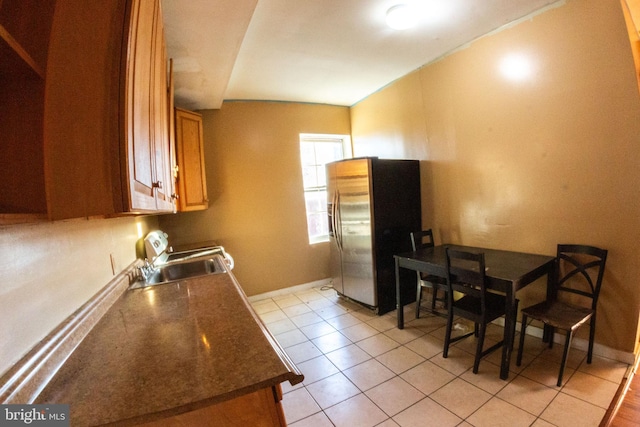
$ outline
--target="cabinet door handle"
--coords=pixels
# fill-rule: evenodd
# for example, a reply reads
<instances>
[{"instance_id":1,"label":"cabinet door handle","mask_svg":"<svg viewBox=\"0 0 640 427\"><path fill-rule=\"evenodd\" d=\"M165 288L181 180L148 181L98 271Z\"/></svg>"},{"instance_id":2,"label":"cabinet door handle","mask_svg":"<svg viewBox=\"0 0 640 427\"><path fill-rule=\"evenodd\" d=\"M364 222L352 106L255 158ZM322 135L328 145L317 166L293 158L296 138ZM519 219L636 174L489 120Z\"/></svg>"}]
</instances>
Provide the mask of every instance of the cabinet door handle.
<instances>
[{"instance_id":1,"label":"cabinet door handle","mask_svg":"<svg viewBox=\"0 0 640 427\"><path fill-rule=\"evenodd\" d=\"M163 187L162 181L157 181L152 183L152 188L155 188L162 189Z\"/></svg>"}]
</instances>

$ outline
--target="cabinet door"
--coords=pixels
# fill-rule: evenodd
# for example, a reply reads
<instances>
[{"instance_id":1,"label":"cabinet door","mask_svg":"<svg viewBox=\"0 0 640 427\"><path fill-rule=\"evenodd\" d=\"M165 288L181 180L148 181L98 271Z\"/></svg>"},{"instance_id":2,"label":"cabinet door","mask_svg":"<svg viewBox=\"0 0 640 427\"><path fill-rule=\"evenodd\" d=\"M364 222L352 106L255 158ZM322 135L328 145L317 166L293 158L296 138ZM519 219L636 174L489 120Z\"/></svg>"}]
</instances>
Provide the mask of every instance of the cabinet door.
<instances>
[{"instance_id":1,"label":"cabinet door","mask_svg":"<svg viewBox=\"0 0 640 427\"><path fill-rule=\"evenodd\" d=\"M282 427L287 426L281 402L282 396L280 384L262 389L251 393L242 395L236 398L177 415L141 424L141 427L180 427L189 426L220 427Z\"/></svg>"},{"instance_id":2,"label":"cabinet door","mask_svg":"<svg viewBox=\"0 0 640 427\"><path fill-rule=\"evenodd\" d=\"M208 203L205 168L203 132L201 115L186 110L176 109L176 151L178 166L178 211L185 211L202 210L208 208Z\"/></svg>"},{"instance_id":3,"label":"cabinet door","mask_svg":"<svg viewBox=\"0 0 640 427\"><path fill-rule=\"evenodd\" d=\"M156 207L157 211L173 211L174 207L172 183L172 163L170 151L169 124L167 89L167 64L163 22L159 3L158 2L155 17L155 24L153 78L151 89L153 104L153 159L155 180L152 185L155 189Z\"/></svg>"},{"instance_id":4,"label":"cabinet door","mask_svg":"<svg viewBox=\"0 0 640 427\"><path fill-rule=\"evenodd\" d=\"M129 50L130 59L127 77L127 119L127 182L129 186L129 212L170 212L174 210L171 180L171 161L168 131L166 52L161 10L159 0L137 0L132 3L132 17Z\"/></svg>"},{"instance_id":5,"label":"cabinet door","mask_svg":"<svg viewBox=\"0 0 640 427\"><path fill-rule=\"evenodd\" d=\"M46 180L46 191L50 220L106 215L112 216L127 211L126 204L128 188L123 182L122 171L125 153L121 145L126 135L124 131L125 87L124 74L127 44L123 37L128 38L129 11L126 0L107 0L92 2L81 0L56 1L47 61L44 113L44 148Z\"/></svg>"},{"instance_id":6,"label":"cabinet door","mask_svg":"<svg viewBox=\"0 0 640 427\"><path fill-rule=\"evenodd\" d=\"M154 0L139 0L132 3L129 49L129 61L127 73L127 171L128 175L126 181L129 186L128 203L130 210L152 211L156 209L154 182L155 175L153 167L154 150L153 143L153 106L151 96L151 81L153 77L154 53L154 21L158 2Z\"/></svg>"}]
</instances>

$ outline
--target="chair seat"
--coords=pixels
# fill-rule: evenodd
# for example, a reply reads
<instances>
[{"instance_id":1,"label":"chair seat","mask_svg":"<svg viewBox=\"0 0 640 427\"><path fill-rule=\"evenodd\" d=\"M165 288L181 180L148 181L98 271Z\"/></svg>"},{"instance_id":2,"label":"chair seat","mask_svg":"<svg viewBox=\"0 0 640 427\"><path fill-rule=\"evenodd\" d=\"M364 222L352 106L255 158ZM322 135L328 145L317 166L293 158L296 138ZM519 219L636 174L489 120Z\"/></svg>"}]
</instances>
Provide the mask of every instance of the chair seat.
<instances>
[{"instance_id":1,"label":"chair seat","mask_svg":"<svg viewBox=\"0 0 640 427\"><path fill-rule=\"evenodd\" d=\"M489 322L505 314L505 298L503 295L487 292L485 297L486 305L486 320ZM479 297L468 295L466 295L453 303L455 308L454 312L463 311L479 318L482 318L481 307L481 302Z\"/></svg>"},{"instance_id":2,"label":"chair seat","mask_svg":"<svg viewBox=\"0 0 640 427\"><path fill-rule=\"evenodd\" d=\"M564 330L574 330L587 321L593 315L594 311L590 308L580 307L557 301L551 302L544 302L522 309L522 313L533 319L541 321L550 326Z\"/></svg>"}]
</instances>

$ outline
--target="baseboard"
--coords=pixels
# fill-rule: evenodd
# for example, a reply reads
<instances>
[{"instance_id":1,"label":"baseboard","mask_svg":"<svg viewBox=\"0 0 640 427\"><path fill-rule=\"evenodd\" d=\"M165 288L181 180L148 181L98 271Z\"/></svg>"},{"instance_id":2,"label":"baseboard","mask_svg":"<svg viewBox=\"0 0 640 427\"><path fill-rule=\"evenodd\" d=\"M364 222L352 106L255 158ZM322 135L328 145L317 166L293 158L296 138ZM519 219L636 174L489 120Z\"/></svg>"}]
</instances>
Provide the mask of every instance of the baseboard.
<instances>
[{"instance_id":1,"label":"baseboard","mask_svg":"<svg viewBox=\"0 0 640 427\"><path fill-rule=\"evenodd\" d=\"M292 293L293 292L298 292L317 287L326 286L330 286L331 282L331 279L324 279L316 281L277 290L248 297L249 302L255 302L266 299L280 296Z\"/></svg>"},{"instance_id":2,"label":"baseboard","mask_svg":"<svg viewBox=\"0 0 640 427\"><path fill-rule=\"evenodd\" d=\"M59 325L0 378L0 404L29 404L33 402L73 351L117 299L129 287L137 260L121 273L117 275L88 301Z\"/></svg>"}]
</instances>

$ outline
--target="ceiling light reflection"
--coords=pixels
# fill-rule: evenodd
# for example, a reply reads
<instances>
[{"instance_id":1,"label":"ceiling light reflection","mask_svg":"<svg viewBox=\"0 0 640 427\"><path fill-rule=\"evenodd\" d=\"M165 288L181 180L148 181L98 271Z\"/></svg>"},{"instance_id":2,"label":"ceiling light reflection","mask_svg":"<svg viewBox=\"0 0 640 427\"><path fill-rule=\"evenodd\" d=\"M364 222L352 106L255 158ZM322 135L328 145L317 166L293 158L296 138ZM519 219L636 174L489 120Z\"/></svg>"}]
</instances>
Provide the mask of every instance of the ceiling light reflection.
<instances>
[{"instance_id":1,"label":"ceiling light reflection","mask_svg":"<svg viewBox=\"0 0 640 427\"><path fill-rule=\"evenodd\" d=\"M388 26L393 29L402 30L414 27L422 27L421 30L432 29L439 25L446 23L456 7L453 3L440 0L396 0L403 2L394 5L383 12ZM376 10L376 16L378 16L379 10Z\"/></svg>"},{"instance_id":2,"label":"ceiling light reflection","mask_svg":"<svg viewBox=\"0 0 640 427\"><path fill-rule=\"evenodd\" d=\"M503 76L509 80L517 82L529 79L533 76L534 67L533 62L530 57L524 54L512 54L503 58L499 66L500 71Z\"/></svg>"},{"instance_id":3,"label":"ceiling light reflection","mask_svg":"<svg viewBox=\"0 0 640 427\"><path fill-rule=\"evenodd\" d=\"M417 20L417 15L413 9L409 5L405 4L398 4L387 10L386 17L386 21L388 26L394 29L398 30L402 30L407 29L412 27L416 24Z\"/></svg>"}]
</instances>

